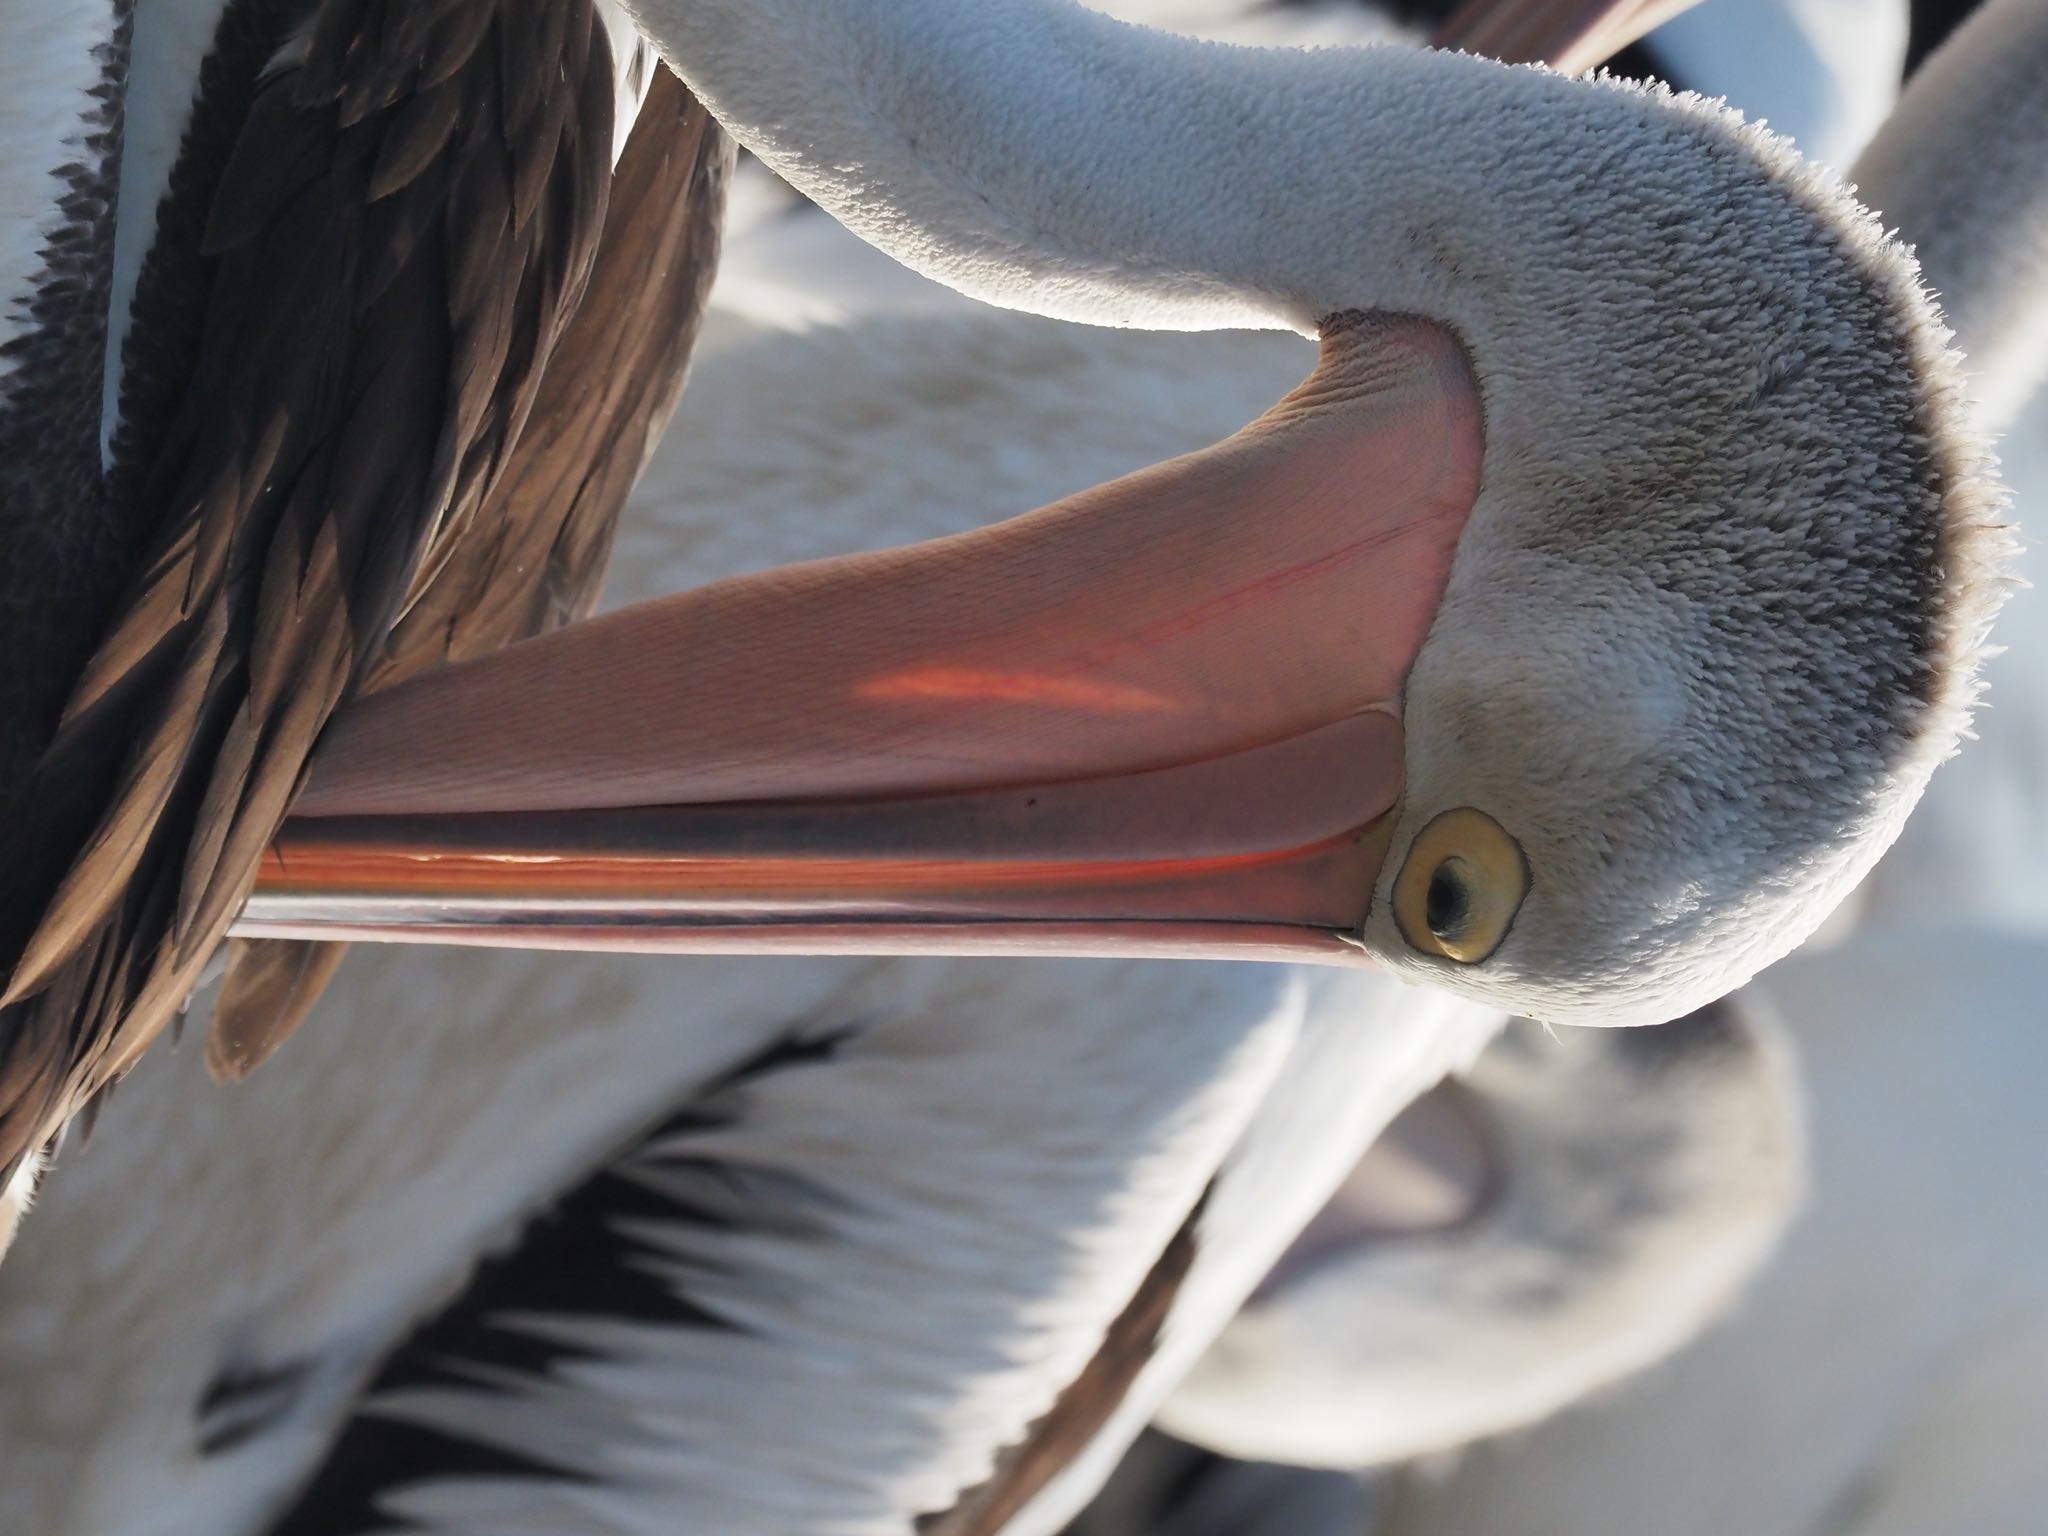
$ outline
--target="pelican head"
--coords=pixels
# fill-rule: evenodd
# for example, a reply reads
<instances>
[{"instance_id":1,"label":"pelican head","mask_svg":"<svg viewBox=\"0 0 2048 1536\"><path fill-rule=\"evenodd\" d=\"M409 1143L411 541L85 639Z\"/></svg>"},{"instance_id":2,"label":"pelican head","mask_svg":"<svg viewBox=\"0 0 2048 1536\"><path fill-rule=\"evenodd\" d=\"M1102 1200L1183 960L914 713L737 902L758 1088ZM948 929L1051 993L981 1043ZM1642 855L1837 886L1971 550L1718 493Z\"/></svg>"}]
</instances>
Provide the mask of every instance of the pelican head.
<instances>
[{"instance_id":1,"label":"pelican head","mask_svg":"<svg viewBox=\"0 0 2048 1536\"><path fill-rule=\"evenodd\" d=\"M1321 338L1321 363L1303 386L1229 441L970 536L721 583L371 698L335 728L248 931L357 933L410 924L423 936L640 943L658 929L681 947L936 948L1349 955L1544 1021L1637 1024L1678 1016L1730 990L1806 936L1880 855L1967 721L1977 654L2001 589L1997 490L1962 411L1944 334L1908 255L1833 181L1716 103L1438 53L1256 51L1187 43L1057 3L643 1L635 10L676 68L745 143L875 244L972 296L1075 320L1169 328L1286 327ZM368 849L397 846L404 893L361 876Z\"/></svg>"},{"instance_id":2,"label":"pelican head","mask_svg":"<svg viewBox=\"0 0 2048 1536\"><path fill-rule=\"evenodd\" d=\"M1550 434L1514 441L1514 390L1586 374L1565 358L1495 380L1478 364L1491 435L1484 474L1439 606L1405 683L1405 786L1363 937L1370 953L1404 975L1558 1023L1654 1022L1718 997L1803 940L1885 849L1966 719L1976 648L1996 598L1995 493L1958 421L1952 374L1905 257L1768 139L1739 133L1702 103L1627 98L1727 158L1728 185L1702 196L1665 253L1643 252L1599 355L1614 382L1561 453ZM1739 198L1772 238L1747 238L1739 261L1725 259Z\"/></svg>"}]
</instances>

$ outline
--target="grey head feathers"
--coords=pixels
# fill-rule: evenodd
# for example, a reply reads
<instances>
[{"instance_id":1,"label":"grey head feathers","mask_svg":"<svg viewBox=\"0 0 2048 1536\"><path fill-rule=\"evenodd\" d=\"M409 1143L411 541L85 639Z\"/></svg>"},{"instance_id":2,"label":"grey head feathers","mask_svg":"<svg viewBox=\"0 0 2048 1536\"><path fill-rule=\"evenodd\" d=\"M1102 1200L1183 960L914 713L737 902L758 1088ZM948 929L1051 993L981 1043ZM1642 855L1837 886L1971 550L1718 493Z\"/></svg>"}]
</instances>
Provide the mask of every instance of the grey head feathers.
<instances>
[{"instance_id":1,"label":"grey head feathers","mask_svg":"<svg viewBox=\"0 0 2048 1536\"><path fill-rule=\"evenodd\" d=\"M1956 358L1911 257L1830 177L1762 129L1697 98L1626 88L1651 130L1560 168L1556 202L1580 226L1585 265L1559 302L1583 305L1586 323L1527 329L1508 384L1524 393L1600 376L1574 440L1538 443L1490 391L1488 475L1434 628L1409 681L1409 829L1448 805L1490 806L1528 850L1533 884L1508 939L1486 964L1461 967L1388 948L1400 969L1556 1022L1652 1022L1722 995L1805 937L1888 846L1933 770L1965 732L1986 630L2006 588L2004 496L1963 396ZM1545 350L1597 345L1593 364Z\"/></svg>"}]
</instances>

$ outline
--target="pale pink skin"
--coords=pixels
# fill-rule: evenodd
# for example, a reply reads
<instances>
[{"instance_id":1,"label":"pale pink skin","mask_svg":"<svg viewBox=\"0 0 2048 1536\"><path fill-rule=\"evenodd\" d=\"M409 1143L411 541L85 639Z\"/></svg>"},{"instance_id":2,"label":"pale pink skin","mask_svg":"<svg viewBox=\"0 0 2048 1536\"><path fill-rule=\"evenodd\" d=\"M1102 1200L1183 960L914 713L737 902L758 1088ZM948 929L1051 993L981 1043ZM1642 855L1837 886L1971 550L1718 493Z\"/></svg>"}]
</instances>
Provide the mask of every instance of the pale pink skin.
<instances>
[{"instance_id":1,"label":"pale pink skin","mask_svg":"<svg viewBox=\"0 0 2048 1536\"><path fill-rule=\"evenodd\" d=\"M1481 473L1479 389L1456 339L1419 319L1374 319L1332 327L1312 377L1259 420L1223 443L972 534L742 577L625 610L365 698L335 721L238 932L636 948L1221 954L1357 960L1341 936L1362 925L1402 782L1401 686L1433 619Z\"/></svg>"}]
</instances>

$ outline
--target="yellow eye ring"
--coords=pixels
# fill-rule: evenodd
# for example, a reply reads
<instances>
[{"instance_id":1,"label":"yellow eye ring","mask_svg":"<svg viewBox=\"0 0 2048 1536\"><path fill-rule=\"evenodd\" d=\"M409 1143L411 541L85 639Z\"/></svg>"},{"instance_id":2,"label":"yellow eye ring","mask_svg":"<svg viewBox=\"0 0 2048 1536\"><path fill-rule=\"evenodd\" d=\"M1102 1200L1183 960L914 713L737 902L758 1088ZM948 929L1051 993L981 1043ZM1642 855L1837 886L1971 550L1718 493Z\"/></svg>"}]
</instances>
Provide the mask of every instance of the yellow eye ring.
<instances>
[{"instance_id":1,"label":"yellow eye ring","mask_svg":"<svg viewBox=\"0 0 2048 1536\"><path fill-rule=\"evenodd\" d=\"M1528 891L1532 877L1521 845L1488 815L1472 807L1462 807L1440 813L1413 839L1393 888L1394 917L1402 937L1415 951L1465 964L1478 964L1492 955L1507 935Z\"/></svg>"}]
</instances>

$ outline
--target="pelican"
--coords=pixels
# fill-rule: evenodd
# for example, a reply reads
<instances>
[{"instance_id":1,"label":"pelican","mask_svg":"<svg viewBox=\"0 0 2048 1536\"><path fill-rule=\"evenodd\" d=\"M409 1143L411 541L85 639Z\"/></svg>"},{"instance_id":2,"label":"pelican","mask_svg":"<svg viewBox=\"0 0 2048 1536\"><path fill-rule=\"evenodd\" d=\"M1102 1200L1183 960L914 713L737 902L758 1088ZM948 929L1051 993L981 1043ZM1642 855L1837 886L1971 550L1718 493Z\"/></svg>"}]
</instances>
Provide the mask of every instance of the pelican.
<instances>
[{"instance_id":1,"label":"pelican","mask_svg":"<svg viewBox=\"0 0 2048 1536\"><path fill-rule=\"evenodd\" d=\"M610 0L437 0L406 6L374 0L64 0L8 13L0 214L0 411L8 546L0 560L0 863L0 1244L12 1230L44 1147L182 1005L240 903L328 713L351 692L560 623L588 609L624 492L675 398L713 261L730 144ZM237 947L209 1049L224 1076L249 1071L310 1008L340 951L260 944Z\"/></svg>"},{"instance_id":2,"label":"pelican","mask_svg":"<svg viewBox=\"0 0 2048 1536\"><path fill-rule=\"evenodd\" d=\"M1257 423L1220 444L970 537L713 585L381 691L335 723L244 933L855 951L924 948L1367 958L1399 975L1550 1022L1647 1022L1703 1005L1800 941L1877 858L1963 722L2005 538L1935 321L1907 260L1831 181L1707 103L1394 49L1300 55L1189 45L1062 4L866 7L641 4L635 14L675 67L743 141L857 232L967 294L1072 319L1161 327L1273 326L1321 335L1318 369Z\"/></svg>"},{"instance_id":3,"label":"pelican","mask_svg":"<svg viewBox=\"0 0 2048 1536\"><path fill-rule=\"evenodd\" d=\"M1123 967L957 969L819 961L793 971L727 963L676 972L702 1028L678 1031L674 997L622 965L558 972L533 959L381 957L364 979L356 1033L317 1031L215 1115L196 1115L197 1063L156 1058L43 1215L50 1237L4 1272L10 1443L45 1472L0 1491L10 1519L36 1530L263 1529L260 1521L375 1518L333 1489L430 1528L575 1519L785 1530L804 1510L899 1531L912 1515L994 1518L968 1502L1080 1376L1152 1273L1170 1275L1201 1186L1266 1086L1287 1082L1304 1132L1335 1111L1362 1137L1498 1024L1498 1013L1361 973ZM35 1321L76 1305L91 1274L89 1313L122 1330L97 1353L110 1363L54 1403L24 1364L50 1343ZM211 1219L152 1233L146 1263L111 1243L88 1269L54 1234L113 1233L146 1190ZM565 1295L515 1291L579 1250L613 1278L596 1317ZM639 1445L651 1459L592 1494L559 1473L585 1443ZM1355 1048L1368 988L1404 997L1412 1010L1374 1024L1379 1069L1363 1083L1329 1067ZM567 1225L531 1219L538 1189L570 1190ZM324 1462L322 1439L367 1381L372 1392ZM1029 971L1031 1009L993 1006L999 987ZM397 1445L381 1484L324 1470L366 1466ZM759 547L798 553L789 517ZM790 360L788 380L818 372L829 351ZM965 323L943 335L972 354L986 342ZM216 1285L224 1247L255 1258ZM525 1304L555 1316L532 1335L517 1320ZM652 1261L665 1282L655 1293L628 1283ZM647 544L625 561L639 581L660 546ZM234 1148L291 1148L252 1167ZM683 1429L674 1445L641 1439L663 1423ZM1289 1197L1304 1218L1320 1196L1307 1186ZM638 1237L592 1222L626 1214ZM136 1379L152 1384L148 1402L121 1397ZM1300 1142L1268 1139L1276 1164ZM468 1359L451 1380L431 1362Z\"/></svg>"}]
</instances>

